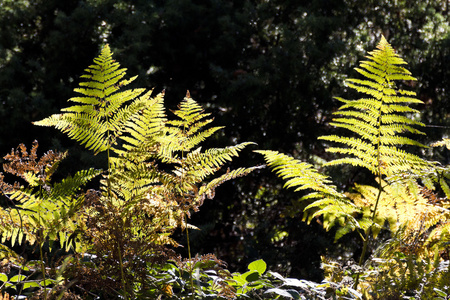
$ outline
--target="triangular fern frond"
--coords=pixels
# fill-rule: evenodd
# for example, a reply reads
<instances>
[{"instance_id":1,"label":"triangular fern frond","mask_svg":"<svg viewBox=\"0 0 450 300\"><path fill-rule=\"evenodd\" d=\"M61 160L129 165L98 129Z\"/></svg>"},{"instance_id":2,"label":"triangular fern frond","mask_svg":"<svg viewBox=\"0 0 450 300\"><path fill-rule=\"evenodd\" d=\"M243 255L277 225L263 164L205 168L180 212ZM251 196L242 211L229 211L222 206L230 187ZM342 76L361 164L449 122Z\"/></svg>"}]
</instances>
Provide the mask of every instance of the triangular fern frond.
<instances>
[{"instance_id":1,"label":"triangular fern frond","mask_svg":"<svg viewBox=\"0 0 450 300\"><path fill-rule=\"evenodd\" d=\"M335 165L345 163L365 167L378 177L385 175L389 176L405 170L418 171L430 165L419 157L396 148L408 145L424 147L424 145L408 137L399 135L406 132L416 134L424 134L415 126L424 126L424 124L404 115L406 113L413 113L417 111L407 105L422 102L414 97L416 93L397 88L396 81L402 80L415 80L409 71L400 65L406 64L383 37L375 50L369 53L368 60L360 63L360 68L355 69L366 79L350 79L346 81L347 86L371 97L354 100L346 100L342 98L336 98L344 103L335 114L340 116L333 119L331 125L351 131L356 136L352 138L337 136L321 136L320 139L336 143L340 146L329 147L326 151L347 155L346 159L337 159L325 165Z\"/></svg>"},{"instance_id":2,"label":"triangular fern frond","mask_svg":"<svg viewBox=\"0 0 450 300\"><path fill-rule=\"evenodd\" d=\"M62 109L63 114L56 114L40 121L34 122L35 125L46 126L53 126L67 134L72 138L78 141L89 149L97 153L107 150L115 143L117 136L121 134L124 128L128 116L135 113L139 109L135 106L122 107L125 103L133 100L140 96L144 91L144 89L131 89L120 91L122 87L127 85L137 77L134 77L129 80L123 79L127 70L120 67L119 63L115 62L112 58L112 52L107 44L102 50L99 56L94 60L94 64L84 71L88 73L80 77L87 79L87 81L80 83L80 87L73 90L83 96L79 97L74 97L68 100L79 104Z\"/></svg>"},{"instance_id":3,"label":"triangular fern frond","mask_svg":"<svg viewBox=\"0 0 450 300\"><path fill-rule=\"evenodd\" d=\"M203 128L214 120L211 118L207 118L211 115L208 113L204 113L204 109L194 100L190 96L189 91L186 96L180 104L177 110L172 112L180 119L176 120L172 120L167 122L169 133L179 137L179 142L177 151L190 151L198 146L198 145L223 127L213 127L205 129Z\"/></svg>"}]
</instances>

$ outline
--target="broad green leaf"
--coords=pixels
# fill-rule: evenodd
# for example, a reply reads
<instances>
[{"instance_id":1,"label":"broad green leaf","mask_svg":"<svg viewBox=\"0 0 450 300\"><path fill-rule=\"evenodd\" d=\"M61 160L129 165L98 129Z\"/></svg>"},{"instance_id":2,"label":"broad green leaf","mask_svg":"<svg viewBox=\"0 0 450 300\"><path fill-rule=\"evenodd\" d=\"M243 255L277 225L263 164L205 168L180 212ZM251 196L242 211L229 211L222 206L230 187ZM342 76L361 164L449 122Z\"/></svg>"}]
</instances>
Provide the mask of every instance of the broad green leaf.
<instances>
[{"instance_id":1,"label":"broad green leaf","mask_svg":"<svg viewBox=\"0 0 450 300\"><path fill-rule=\"evenodd\" d=\"M266 271L267 265L264 260L260 259L253 262L248 265L248 269L252 271L256 271L261 275Z\"/></svg>"},{"instance_id":2,"label":"broad green leaf","mask_svg":"<svg viewBox=\"0 0 450 300\"><path fill-rule=\"evenodd\" d=\"M244 276L243 276L244 274L240 275L242 274L235 274L235 276L234 274L232 278L235 282L236 281L237 284L242 285L246 284L247 282Z\"/></svg>"},{"instance_id":3,"label":"broad green leaf","mask_svg":"<svg viewBox=\"0 0 450 300\"><path fill-rule=\"evenodd\" d=\"M12 277L9 281L12 282L20 282L25 280L26 278L26 276L24 275L16 275Z\"/></svg>"}]
</instances>

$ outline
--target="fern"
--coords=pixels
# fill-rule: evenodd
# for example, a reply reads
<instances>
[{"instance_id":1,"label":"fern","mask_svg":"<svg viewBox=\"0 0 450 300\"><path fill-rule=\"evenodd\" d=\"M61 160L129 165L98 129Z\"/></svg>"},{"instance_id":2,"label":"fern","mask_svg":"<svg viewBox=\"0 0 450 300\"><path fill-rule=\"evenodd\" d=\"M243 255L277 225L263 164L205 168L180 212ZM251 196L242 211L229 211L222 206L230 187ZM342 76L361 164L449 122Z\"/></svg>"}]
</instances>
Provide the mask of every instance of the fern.
<instances>
[{"instance_id":1,"label":"fern","mask_svg":"<svg viewBox=\"0 0 450 300\"><path fill-rule=\"evenodd\" d=\"M378 206L375 214L372 232L375 238L384 226L386 220L388 222L390 230L394 235L400 228L403 232L403 235L409 237L414 233L421 231L425 232L440 222L444 218L450 217L448 209L437 205L430 200L430 193L424 193L422 188L416 183L410 183L413 185L405 185L404 182L394 182L390 184L382 181L383 188L380 197L378 188L366 185L355 185L354 193L349 193L348 196L364 213L363 218L371 219L373 214L373 209L378 197Z\"/></svg>"},{"instance_id":2,"label":"fern","mask_svg":"<svg viewBox=\"0 0 450 300\"><path fill-rule=\"evenodd\" d=\"M356 100L346 100L339 97L335 98L344 103L335 114L341 116L334 118L330 125L348 130L354 133L356 137L347 137L334 135L318 137L320 139L336 143L341 145L327 148L328 152L344 154L345 157L329 161L325 165L349 164L366 168L379 178L383 176L389 176L403 172L419 171L430 167L430 163L413 154L407 152L399 147L410 145L426 147L420 143L408 137L400 135L406 132L416 134L425 134L416 128L425 124L406 117L404 113L417 113L418 111L409 107L408 104L419 104L423 102L413 97L416 93L396 87L396 81L405 80L416 80L406 68L400 66L405 63L394 50L383 36L376 50L369 52L368 60L360 63L360 68L355 69L366 79L347 79L347 86L370 97Z\"/></svg>"},{"instance_id":3,"label":"fern","mask_svg":"<svg viewBox=\"0 0 450 300\"><path fill-rule=\"evenodd\" d=\"M430 146L436 147L445 146L449 151L450 149L450 140L449 138L445 138L440 141L434 143Z\"/></svg>"},{"instance_id":4,"label":"fern","mask_svg":"<svg viewBox=\"0 0 450 300\"><path fill-rule=\"evenodd\" d=\"M45 126L54 126L96 153L108 151L108 168L100 182L100 191L88 193L90 206L82 209L86 222L84 241L99 258L98 262L103 271L102 277L120 278L124 299L134 292L128 283L135 281L136 273L145 280L148 264L163 262L174 256L171 246L179 246L170 236L178 229L196 228L186 222L193 211L197 211L206 197L212 198L216 188L224 182L245 175L260 167L241 168L224 171L220 170L252 142L221 148L202 149L200 144L223 127L209 127L213 120L188 93L173 113L176 118L169 121L164 106L164 93L153 96L151 91L146 92L142 89L119 90L136 78L124 81L125 71L113 60L111 50L106 46L88 69L87 74L81 77L86 79L75 91L83 95L68 100L78 104L62 110L62 114L56 114L34 124ZM72 192L65 186L56 186L56 190Z\"/></svg>"},{"instance_id":5,"label":"fern","mask_svg":"<svg viewBox=\"0 0 450 300\"><path fill-rule=\"evenodd\" d=\"M74 246L79 250L81 245L73 242L76 234L84 221L79 212L84 200L84 195L79 193L80 187L88 183L91 179L100 174L100 171L92 169L77 172L74 176L70 176L57 183L52 183L51 178L59 163L68 154L49 151L37 161L37 142L35 142L29 154L23 144L17 149L3 158L7 161L3 166L5 172L18 176L24 180L27 186L23 186L17 182L13 185L6 183L2 174L0 185L3 193L7 198L9 203L8 208L0 208L0 233L2 237L2 242L9 240L13 247L15 243L21 244L24 240L32 244L36 242L41 244L48 240L51 244L59 239L60 245L68 250Z\"/></svg>"},{"instance_id":6,"label":"fern","mask_svg":"<svg viewBox=\"0 0 450 300\"><path fill-rule=\"evenodd\" d=\"M444 191L448 191L445 179L448 175L445 168L441 171L437 165L408 152L404 148L411 146L426 147L405 134L424 134L417 128L424 125L420 122L408 118L408 114L419 112L408 105L421 103L415 96L414 92L399 88L397 82L401 80L415 80L409 71L402 67L405 63L383 37L375 50L369 53L368 60L362 62L357 70L365 79L350 79L346 81L347 86L366 96L357 100L336 99L344 103L335 114L336 116L330 124L340 129L348 130L354 135L350 136L329 135L318 138L338 145L325 149L330 152L339 154L343 157L325 163L324 167L345 164L366 168L374 175L377 183L376 187L356 185L352 193L348 193L344 196L338 192L327 177L319 173L313 166L278 153L269 151L260 151L265 157L266 162L286 181L285 187L294 187L297 191L310 190L301 200L307 199L312 202L305 209L312 217L323 216L325 229L339 224L336 239L355 229L360 233L364 243L360 264L362 264L370 235L376 236L387 221L390 225L390 229L394 232L406 226L410 232L417 227L417 216L424 214L422 226L428 229L440 223L440 217L447 214L447 210L428 203L428 198L421 194L422 186L416 181L420 178L427 187L434 188L433 182L439 182Z\"/></svg>"},{"instance_id":7,"label":"fern","mask_svg":"<svg viewBox=\"0 0 450 300\"><path fill-rule=\"evenodd\" d=\"M219 171L223 165L239 155L239 152L252 143L244 143L224 148L212 148L202 152L199 144L216 132L222 127L203 128L212 122L202 108L188 94L173 113L178 119L168 121L162 105L163 94L159 94L155 99L149 101L147 106L127 124L127 134L122 137L123 141L121 148L112 148L117 155L111 159L114 174L113 183L118 185L113 189L120 190L124 198L147 201L150 195L165 195L166 199L174 204L173 208L172 217L177 216L179 225L184 226L183 218L185 214L189 215L189 209L197 210L206 196L212 196L215 188L225 181L248 174L256 168L241 168L233 171L229 171L208 183L204 180ZM165 170L158 169L158 162L166 164ZM124 191L133 192L126 197ZM156 200L151 196L150 201Z\"/></svg>"},{"instance_id":8,"label":"fern","mask_svg":"<svg viewBox=\"0 0 450 300\"><path fill-rule=\"evenodd\" d=\"M134 81L137 76L128 80L124 79L126 73L126 69L120 67L119 63L115 62L112 58L112 52L107 44L102 50L100 56L94 59L94 64L85 70L87 74L80 76L88 81L80 83L80 87L74 90L82 96L70 98L69 100L78 104L66 108L62 110L63 114L56 114L40 121L34 122L35 125L44 126L53 126L65 133L70 137L85 145L85 147L97 153L108 150L115 143L118 136L120 136L125 128L125 124L132 114L136 113L141 108L136 105L123 107L124 104L137 98L144 92L144 89L132 89L121 91L121 88Z\"/></svg>"},{"instance_id":9,"label":"fern","mask_svg":"<svg viewBox=\"0 0 450 300\"><path fill-rule=\"evenodd\" d=\"M137 257L153 260L167 259L168 250L165 246L179 246L170 236L178 228L185 230L196 228L186 222L191 213L197 211L206 197L212 198L217 187L224 182L247 174L258 167L242 168L228 171L221 175L216 175L223 166L251 143L244 143L223 148L214 148L203 151L199 144L221 128L203 129L211 121L196 102L188 96L183 100L178 110L172 112L181 119L168 121L162 105L163 101L163 93L153 98L149 98L146 105L126 123L126 129L119 142L120 147L113 147L109 174L102 182L101 208L111 212L116 218L96 212L91 221L101 225L90 229L88 234L96 238L96 250L99 256L105 256L109 252L118 253L117 246L123 256L125 278L138 270L129 264ZM108 261L109 266L114 261ZM111 244L111 240L118 241Z\"/></svg>"}]
</instances>

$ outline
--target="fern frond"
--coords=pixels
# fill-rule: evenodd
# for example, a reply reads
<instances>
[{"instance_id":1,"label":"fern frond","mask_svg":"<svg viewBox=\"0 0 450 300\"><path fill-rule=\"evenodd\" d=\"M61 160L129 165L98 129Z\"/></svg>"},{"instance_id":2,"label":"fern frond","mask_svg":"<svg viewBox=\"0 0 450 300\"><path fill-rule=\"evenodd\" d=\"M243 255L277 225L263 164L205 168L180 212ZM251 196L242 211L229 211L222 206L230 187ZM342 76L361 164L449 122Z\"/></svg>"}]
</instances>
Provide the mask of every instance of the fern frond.
<instances>
[{"instance_id":1,"label":"fern frond","mask_svg":"<svg viewBox=\"0 0 450 300\"><path fill-rule=\"evenodd\" d=\"M72 177L70 176L58 183L52 183L51 178L61 160L65 157L66 153L49 151L40 158L36 155L38 145L35 141L29 154L24 145L20 145L17 150L4 157L7 162L3 165L5 171L26 180L27 186L21 186L17 184L9 185L3 181L4 177L0 176L1 191L8 201L7 207L0 209L0 231L3 241L8 240L13 244L27 241L31 244L37 243L42 244L48 239L50 244L57 240L68 250L73 244L69 242L68 237L73 235L84 222L79 212L81 206L83 202L83 197L77 194L81 187L102 172L92 169L78 172Z\"/></svg>"},{"instance_id":2,"label":"fern frond","mask_svg":"<svg viewBox=\"0 0 450 300\"><path fill-rule=\"evenodd\" d=\"M145 149L145 151L149 151L150 149L145 147L143 143L149 144L156 143L158 139L166 136L166 125L167 119L163 102L164 100L164 93L161 93L154 97L151 97L151 91L134 102L132 105L136 106L137 109L132 110L138 112L128 116L127 121L125 124L125 133L119 138L124 142L122 146L124 150L114 149L113 150L120 155L124 155L127 151L130 152L136 151L136 149Z\"/></svg>"},{"instance_id":3,"label":"fern frond","mask_svg":"<svg viewBox=\"0 0 450 300\"><path fill-rule=\"evenodd\" d=\"M172 120L167 122L169 133L174 135L180 138L177 151L190 151L198 146L198 145L223 127L214 127L203 129L207 124L212 122L213 118L205 119L211 115L204 112L203 108L194 100L190 96L188 91L186 96L180 104L177 110L172 112L180 119L178 120Z\"/></svg>"},{"instance_id":4,"label":"fern frond","mask_svg":"<svg viewBox=\"0 0 450 300\"><path fill-rule=\"evenodd\" d=\"M374 221L377 225L371 229L375 237L387 221L390 229L394 234L401 228L408 234L418 231L425 231L440 222L445 215L449 215L450 211L440 206L433 205L425 195L420 192L421 188L415 181L411 181L409 186L403 182L393 182L389 183L382 181L383 190L378 200L379 188L366 185L355 185L355 192L348 194L348 197L359 207L364 211L365 218L370 219L373 213L373 208L378 198L377 212L376 210Z\"/></svg>"},{"instance_id":5,"label":"fern frond","mask_svg":"<svg viewBox=\"0 0 450 300\"><path fill-rule=\"evenodd\" d=\"M101 174L103 171L90 168L92 169L78 171L74 176L69 176L62 180L61 182L53 184L53 186L49 195L50 199L64 199L70 196L79 191L81 187L85 185L94 178Z\"/></svg>"},{"instance_id":6,"label":"fern frond","mask_svg":"<svg viewBox=\"0 0 450 300\"><path fill-rule=\"evenodd\" d=\"M310 164L302 162L284 154L282 154L276 151L262 150L254 151L263 155L268 165L273 168L280 177L286 180L285 186L295 188L295 191L310 189L314 191L335 196L340 196L340 194L336 191L334 186L330 185L331 182L328 177L321 174Z\"/></svg>"},{"instance_id":7,"label":"fern frond","mask_svg":"<svg viewBox=\"0 0 450 300\"><path fill-rule=\"evenodd\" d=\"M305 217L310 222L313 217L323 216L323 227L327 230L336 225L340 225L342 229L337 232L335 239L339 239L343 235L356 229L366 229L361 227L362 223L354 217L360 213L359 208L352 203L332 185L327 176L321 174L310 164L298 160L284 154L273 151L258 150L254 152L262 154L267 163L276 173L280 177L286 181L284 186L288 188L294 188L295 191L304 191L307 193L299 200L311 202L305 209Z\"/></svg>"},{"instance_id":8,"label":"fern frond","mask_svg":"<svg viewBox=\"0 0 450 300\"><path fill-rule=\"evenodd\" d=\"M323 136L318 138L340 144L340 146L330 147L326 151L346 155L346 158L333 160L325 165L335 165L345 163L365 167L378 177L408 170L417 171L430 166L427 162L418 157L397 148L407 145L422 147L426 146L408 137L399 135L406 132L417 134L424 134L415 126L424 126L423 123L413 120L403 114L416 112L416 110L409 108L408 104L423 103L418 99L414 98L415 92L398 89L394 81L403 80L415 80L409 71L399 65L406 64L383 37L375 50L369 53L368 60L360 63L360 67L356 69L365 79L347 79L346 84L351 88L370 97L353 100L337 99L345 104L334 114L341 116L333 119L331 125L351 131L356 137L352 138L337 136Z\"/></svg>"},{"instance_id":9,"label":"fern frond","mask_svg":"<svg viewBox=\"0 0 450 300\"><path fill-rule=\"evenodd\" d=\"M245 176L257 169L260 169L264 166L256 166L249 168L240 168L231 171L229 170L224 174L212 180L206 184L200 187L198 194L198 201L203 201L205 196L210 199L214 198L216 188L225 182L236 178Z\"/></svg>"},{"instance_id":10,"label":"fern frond","mask_svg":"<svg viewBox=\"0 0 450 300\"><path fill-rule=\"evenodd\" d=\"M187 154L185 159L182 160L179 171L183 170L182 174L190 178L194 182L201 182L208 176L214 173L222 167L227 162L238 156L240 151L244 149L245 147L254 143L247 142L224 148L215 148L209 149L202 153L200 148Z\"/></svg>"},{"instance_id":11,"label":"fern frond","mask_svg":"<svg viewBox=\"0 0 450 300\"><path fill-rule=\"evenodd\" d=\"M144 89L132 89L120 91L121 87L126 86L137 77L134 77L129 80L122 79L126 73L126 69L120 67L119 63L115 62L112 58L112 52L107 44L102 50L99 56L94 59L94 64L85 70L87 74L80 76L88 81L80 83L80 87L73 90L83 96L79 97L74 97L68 100L77 103L76 105L62 109L63 114L56 114L40 121L34 122L35 125L44 126L53 126L65 133L67 133L69 137L78 141L88 149L92 150L96 153L104 151L110 148L116 141L117 136L121 134L124 129L125 124L129 116L137 112L139 108L131 105L127 107L123 107L124 103L134 100L144 92Z\"/></svg>"},{"instance_id":12,"label":"fern frond","mask_svg":"<svg viewBox=\"0 0 450 300\"><path fill-rule=\"evenodd\" d=\"M450 139L448 138L444 138L443 140L436 142L430 145L433 147L440 147L445 146L449 151L450 149Z\"/></svg>"}]
</instances>

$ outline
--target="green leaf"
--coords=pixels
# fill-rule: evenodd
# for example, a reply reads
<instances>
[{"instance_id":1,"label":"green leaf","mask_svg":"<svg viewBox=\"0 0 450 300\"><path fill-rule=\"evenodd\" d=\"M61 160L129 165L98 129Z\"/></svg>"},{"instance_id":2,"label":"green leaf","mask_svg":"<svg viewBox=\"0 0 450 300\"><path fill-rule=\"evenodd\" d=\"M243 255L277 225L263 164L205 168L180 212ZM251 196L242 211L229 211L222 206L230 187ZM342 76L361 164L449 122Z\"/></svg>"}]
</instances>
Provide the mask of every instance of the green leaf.
<instances>
[{"instance_id":1,"label":"green leaf","mask_svg":"<svg viewBox=\"0 0 450 300\"><path fill-rule=\"evenodd\" d=\"M232 279L239 285L243 285L247 284L247 281L243 273L242 275L240 274L235 274L237 275L233 275Z\"/></svg>"},{"instance_id":2,"label":"green leaf","mask_svg":"<svg viewBox=\"0 0 450 300\"><path fill-rule=\"evenodd\" d=\"M253 262L248 265L248 269L251 271L256 271L261 275L266 271L267 265L264 260L260 259Z\"/></svg>"},{"instance_id":3,"label":"green leaf","mask_svg":"<svg viewBox=\"0 0 450 300\"><path fill-rule=\"evenodd\" d=\"M11 288L15 290L16 290L16 285L8 282L6 282L4 286L7 288Z\"/></svg>"},{"instance_id":4,"label":"green leaf","mask_svg":"<svg viewBox=\"0 0 450 300\"><path fill-rule=\"evenodd\" d=\"M26 277L25 275L16 275L14 276L8 281L16 283L19 282L23 281L27 278Z\"/></svg>"},{"instance_id":5,"label":"green leaf","mask_svg":"<svg viewBox=\"0 0 450 300\"><path fill-rule=\"evenodd\" d=\"M0 281L2 282L6 282L8 279L7 275L3 273L0 273Z\"/></svg>"},{"instance_id":6,"label":"green leaf","mask_svg":"<svg viewBox=\"0 0 450 300\"><path fill-rule=\"evenodd\" d=\"M39 283L33 281L31 282L25 282L23 285L23 289L32 288L38 288L40 287Z\"/></svg>"},{"instance_id":7,"label":"green leaf","mask_svg":"<svg viewBox=\"0 0 450 300\"><path fill-rule=\"evenodd\" d=\"M447 297L447 294L441 290L437 288L433 288L433 289L439 296L443 297Z\"/></svg>"},{"instance_id":8,"label":"green leaf","mask_svg":"<svg viewBox=\"0 0 450 300\"><path fill-rule=\"evenodd\" d=\"M255 281L259 279L260 275L257 271L250 271L248 272L243 274L244 277L247 282L251 282Z\"/></svg>"},{"instance_id":9,"label":"green leaf","mask_svg":"<svg viewBox=\"0 0 450 300\"><path fill-rule=\"evenodd\" d=\"M42 286L48 286L53 284L56 283L56 280L50 279L46 279L42 281L39 284Z\"/></svg>"}]
</instances>

